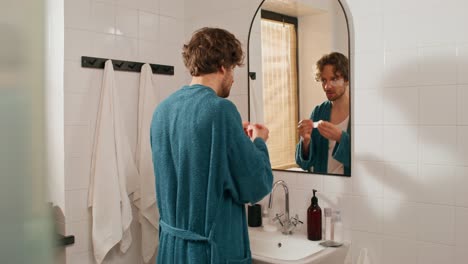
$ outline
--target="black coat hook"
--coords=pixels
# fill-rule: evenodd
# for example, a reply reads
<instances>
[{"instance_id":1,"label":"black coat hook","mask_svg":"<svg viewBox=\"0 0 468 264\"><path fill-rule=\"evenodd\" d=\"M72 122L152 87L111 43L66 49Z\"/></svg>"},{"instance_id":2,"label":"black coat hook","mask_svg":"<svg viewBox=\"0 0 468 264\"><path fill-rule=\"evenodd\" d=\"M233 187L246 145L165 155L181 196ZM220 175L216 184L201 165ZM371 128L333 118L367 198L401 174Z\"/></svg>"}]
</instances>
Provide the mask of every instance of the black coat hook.
<instances>
[{"instance_id":1,"label":"black coat hook","mask_svg":"<svg viewBox=\"0 0 468 264\"><path fill-rule=\"evenodd\" d=\"M141 69L144 63L132 61L112 60L114 70L134 72L141 72ZM89 68L105 69L105 62L110 59L102 58L91 57L81 56L81 63L82 67ZM149 64L152 70L153 74L174 75L174 66L155 64Z\"/></svg>"},{"instance_id":2,"label":"black coat hook","mask_svg":"<svg viewBox=\"0 0 468 264\"><path fill-rule=\"evenodd\" d=\"M123 61L119 63L115 62L114 65L118 67L116 68L121 68L125 62Z\"/></svg>"}]
</instances>

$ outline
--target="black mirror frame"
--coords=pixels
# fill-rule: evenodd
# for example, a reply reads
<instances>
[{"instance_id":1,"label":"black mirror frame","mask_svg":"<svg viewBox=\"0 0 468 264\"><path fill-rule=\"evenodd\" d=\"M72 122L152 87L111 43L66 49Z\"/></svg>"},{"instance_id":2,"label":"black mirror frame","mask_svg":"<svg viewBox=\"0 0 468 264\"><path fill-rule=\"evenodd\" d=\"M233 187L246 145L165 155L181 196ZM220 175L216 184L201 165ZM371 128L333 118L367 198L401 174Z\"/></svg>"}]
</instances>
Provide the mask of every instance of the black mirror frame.
<instances>
[{"instance_id":1,"label":"black mirror frame","mask_svg":"<svg viewBox=\"0 0 468 264\"><path fill-rule=\"evenodd\" d=\"M248 120L251 121L250 102L250 81L256 79L256 72L250 72L250 40L252 28L256 17L262 6L266 0L262 0L255 12L251 21L249 28L247 39L247 77L247 96L248 102L247 106L248 112ZM352 99L352 87L353 73L354 71L352 66L353 64L351 53L351 35L350 20L347 13L345 8L341 0L337 0L343 12L345 18L347 30L348 40L348 57L350 70L349 83L349 94L350 98L349 111L349 121L352 125ZM351 175L336 174L326 173L321 173L302 171L293 171L278 169L273 169L274 171L278 171L294 173L302 173L311 174L326 175L346 177L351 177ZM352 173L352 163L353 157L352 153L353 147L353 140L351 140L351 159L350 170ZM354 137L351 135L352 139Z\"/></svg>"}]
</instances>

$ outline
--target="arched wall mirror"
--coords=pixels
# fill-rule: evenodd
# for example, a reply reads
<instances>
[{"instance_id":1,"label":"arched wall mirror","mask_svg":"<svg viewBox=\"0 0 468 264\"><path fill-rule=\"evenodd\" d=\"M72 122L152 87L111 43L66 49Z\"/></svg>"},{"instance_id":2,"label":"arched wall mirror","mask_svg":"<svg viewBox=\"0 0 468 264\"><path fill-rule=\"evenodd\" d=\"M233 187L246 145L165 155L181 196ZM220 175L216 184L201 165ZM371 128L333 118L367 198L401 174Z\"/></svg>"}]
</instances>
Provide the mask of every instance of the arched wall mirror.
<instances>
[{"instance_id":1,"label":"arched wall mirror","mask_svg":"<svg viewBox=\"0 0 468 264\"><path fill-rule=\"evenodd\" d=\"M351 83L349 26L342 4L339 0L263 0L252 21L249 33L247 58L249 79L248 88L249 103L248 108L250 122L266 124L270 131L270 136L267 143L273 170L278 170L344 176L351 176ZM347 73L340 72L339 67L329 63L336 60L328 58L322 66L320 73L316 77L317 69L316 64L323 56L336 52L342 54L347 65ZM313 126L308 147L304 147L304 134L299 132L299 126ZM336 129L333 135L326 135L328 124L333 124Z\"/></svg>"}]
</instances>

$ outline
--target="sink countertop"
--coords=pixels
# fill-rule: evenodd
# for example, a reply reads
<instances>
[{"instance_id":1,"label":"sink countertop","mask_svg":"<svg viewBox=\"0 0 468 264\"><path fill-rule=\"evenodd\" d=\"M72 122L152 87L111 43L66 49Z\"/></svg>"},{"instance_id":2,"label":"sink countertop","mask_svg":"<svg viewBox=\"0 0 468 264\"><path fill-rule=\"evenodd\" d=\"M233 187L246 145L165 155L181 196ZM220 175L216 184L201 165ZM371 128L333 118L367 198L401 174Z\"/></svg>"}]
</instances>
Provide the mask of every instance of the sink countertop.
<instances>
[{"instance_id":1,"label":"sink countertop","mask_svg":"<svg viewBox=\"0 0 468 264\"><path fill-rule=\"evenodd\" d=\"M263 231L262 227L253 228L249 226L249 235L251 242L252 258L254 264L261 264L265 263L278 264L320 264L343 263L349 249L349 243L345 243L340 247L335 248L331 247L324 247L318 244L323 241L309 241L306 235L301 233L295 233L292 235L283 235L280 231L270 232ZM263 240L266 243L276 243L276 240L281 243L300 243L309 248L313 251L317 251L308 256L295 260L289 260L273 258L257 254L255 251L255 247L252 247L252 243L262 243Z\"/></svg>"}]
</instances>

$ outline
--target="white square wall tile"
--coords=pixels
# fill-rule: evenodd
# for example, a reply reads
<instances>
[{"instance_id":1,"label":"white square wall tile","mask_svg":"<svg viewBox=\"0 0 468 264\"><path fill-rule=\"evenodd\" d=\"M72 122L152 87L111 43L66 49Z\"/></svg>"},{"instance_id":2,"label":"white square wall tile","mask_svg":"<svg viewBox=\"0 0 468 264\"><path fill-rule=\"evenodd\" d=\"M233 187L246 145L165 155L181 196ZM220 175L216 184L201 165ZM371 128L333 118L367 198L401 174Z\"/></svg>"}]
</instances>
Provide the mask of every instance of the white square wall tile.
<instances>
[{"instance_id":1,"label":"white square wall tile","mask_svg":"<svg viewBox=\"0 0 468 264\"><path fill-rule=\"evenodd\" d=\"M70 190L83 189L88 188L89 184L90 170L90 166L91 156L83 156L81 157L66 158L65 163L65 190Z\"/></svg>"},{"instance_id":2,"label":"white square wall tile","mask_svg":"<svg viewBox=\"0 0 468 264\"><path fill-rule=\"evenodd\" d=\"M405 87L403 88L387 88L383 89L383 120L384 124L409 125L418 125L419 109L419 93L420 89L417 87Z\"/></svg>"},{"instance_id":3,"label":"white square wall tile","mask_svg":"<svg viewBox=\"0 0 468 264\"><path fill-rule=\"evenodd\" d=\"M82 0L78 1L74 0L66 0L64 3L64 22L66 28L85 29L89 29L91 25L90 26L91 6L91 0Z\"/></svg>"},{"instance_id":4,"label":"white square wall tile","mask_svg":"<svg viewBox=\"0 0 468 264\"><path fill-rule=\"evenodd\" d=\"M353 137L355 138L354 143L354 156L353 156L356 160L367 161L383 161L383 148L384 144L383 139L384 134L383 125L354 125Z\"/></svg>"},{"instance_id":5,"label":"white square wall tile","mask_svg":"<svg viewBox=\"0 0 468 264\"><path fill-rule=\"evenodd\" d=\"M414 49L405 50L385 51L384 78L384 87L391 87L414 86L419 85L420 80L418 51L414 47ZM404 41L408 41L399 35L397 39L401 39Z\"/></svg>"},{"instance_id":6,"label":"white square wall tile","mask_svg":"<svg viewBox=\"0 0 468 264\"><path fill-rule=\"evenodd\" d=\"M161 15L173 17L175 18L182 19L186 16L183 15L185 14L184 10L185 4L184 0L158 0L160 1L159 6L159 11Z\"/></svg>"},{"instance_id":7,"label":"white square wall tile","mask_svg":"<svg viewBox=\"0 0 468 264\"><path fill-rule=\"evenodd\" d=\"M437 244L425 243L420 243L418 247L418 264L430 264L451 263L455 263L455 246L449 246Z\"/></svg>"},{"instance_id":8,"label":"white square wall tile","mask_svg":"<svg viewBox=\"0 0 468 264\"><path fill-rule=\"evenodd\" d=\"M90 39L91 45L91 51L89 56L101 57L108 58L113 58L117 57L120 53L116 49L116 36L112 34L96 33L91 33Z\"/></svg>"},{"instance_id":9,"label":"white square wall tile","mask_svg":"<svg viewBox=\"0 0 468 264\"><path fill-rule=\"evenodd\" d=\"M122 7L116 7L116 16L115 23L116 27L115 30L115 34L127 37L133 38L137 38L138 34L139 18L137 9L133 9Z\"/></svg>"},{"instance_id":10,"label":"white square wall tile","mask_svg":"<svg viewBox=\"0 0 468 264\"><path fill-rule=\"evenodd\" d=\"M90 108L87 94L66 94L64 100L64 109L65 107L64 115L65 125L88 125L90 116L89 110Z\"/></svg>"},{"instance_id":11,"label":"white square wall tile","mask_svg":"<svg viewBox=\"0 0 468 264\"><path fill-rule=\"evenodd\" d=\"M277 171L273 171L273 182L275 182L280 180L285 181L289 188L290 187L295 188L297 185L297 173L283 171L279 171L275 170Z\"/></svg>"},{"instance_id":12,"label":"white square wall tile","mask_svg":"<svg viewBox=\"0 0 468 264\"><path fill-rule=\"evenodd\" d=\"M468 247L468 225L465 223L468 223L468 208L456 208L455 224L455 228L456 232L455 231L456 259L456 264L464 264L468 258L468 251L466 250Z\"/></svg>"},{"instance_id":13,"label":"white square wall tile","mask_svg":"<svg viewBox=\"0 0 468 264\"><path fill-rule=\"evenodd\" d=\"M431 205L427 204L425 205L420 205L420 213L417 219L418 223L418 239L424 241L443 244L448 245L455 245L455 207L451 206L443 206Z\"/></svg>"},{"instance_id":14,"label":"white square wall tile","mask_svg":"<svg viewBox=\"0 0 468 264\"><path fill-rule=\"evenodd\" d=\"M160 41L163 43L169 43L175 45L177 45L179 49L183 49L182 48L184 41L184 24L182 21L172 17L160 16L159 21L159 31L161 36Z\"/></svg>"},{"instance_id":15,"label":"white square wall tile","mask_svg":"<svg viewBox=\"0 0 468 264\"><path fill-rule=\"evenodd\" d=\"M418 27L417 21L415 21L414 14L413 12L407 12L405 11L396 13L390 12L385 8L385 13L383 21L383 37L384 41L385 51L404 49L412 49L417 47L418 41L417 27ZM407 3L401 5L407 6Z\"/></svg>"},{"instance_id":16,"label":"white square wall tile","mask_svg":"<svg viewBox=\"0 0 468 264\"><path fill-rule=\"evenodd\" d=\"M81 56L89 56L92 51L92 46L91 42L93 34L88 31L66 28L65 31L64 42L65 42L64 46L65 48L64 53L65 60L81 61Z\"/></svg>"},{"instance_id":17,"label":"white square wall tile","mask_svg":"<svg viewBox=\"0 0 468 264\"><path fill-rule=\"evenodd\" d=\"M116 36L115 38L116 52L115 58L121 59L124 60L134 61L138 59L138 40L133 38L129 38L122 36Z\"/></svg>"},{"instance_id":18,"label":"white square wall tile","mask_svg":"<svg viewBox=\"0 0 468 264\"><path fill-rule=\"evenodd\" d=\"M456 181L455 180L456 205L468 208L468 197L467 193L468 185L468 167L456 167L455 177Z\"/></svg>"},{"instance_id":19,"label":"white square wall tile","mask_svg":"<svg viewBox=\"0 0 468 264\"><path fill-rule=\"evenodd\" d=\"M159 14L159 12L160 0L133 0L133 6L137 5L138 9L157 14ZM124 0L120 0L118 1L122 1Z\"/></svg>"},{"instance_id":20,"label":"white square wall tile","mask_svg":"<svg viewBox=\"0 0 468 264\"><path fill-rule=\"evenodd\" d=\"M352 209L353 207L352 218L352 222L351 227L353 230L357 230L375 233L382 233L383 213L383 199L379 198L369 197L360 198L362 197L352 197L353 202Z\"/></svg>"},{"instance_id":21,"label":"white square wall tile","mask_svg":"<svg viewBox=\"0 0 468 264\"><path fill-rule=\"evenodd\" d=\"M71 252L66 254L66 264L96 264L96 261L94 260L94 256L92 251L84 251L86 252L75 253Z\"/></svg>"},{"instance_id":22,"label":"white square wall tile","mask_svg":"<svg viewBox=\"0 0 468 264\"><path fill-rule=\"evenodd\" d=\"M88 155L91 151L91 144L90 135L89 131L88 126L78 126L66 125L65 128L64 142L65 150L65 154L66 158L71 157L80 157Z\"/></svg>"},{"instance_id":23,"label":"white square wall tile","mask_svg":"<svg viewBox=\"0 0 468 264\"><path fill-rule=\"evenodd\" d=\"M383 37L383 17L377 14L373 15L360 16L354 17L354 21L355 45L355 50L358 52L379 51L383 51L384 46Z\"/></svg>"},{"instance_id":24,"label":"white square wall tile","mask_svg":"<svg viewBox=\"0 0 468 264\"><path fill-rule=\"evenodd\" d=\"M297 189L308 190L315 189L322 190L323 188L323 178L328 176L323 176L318 174L298 173L296 175L296 185L293 187Z\"/></svg>"},{"instance_id":25,"label":"white square wall tile","mask_svg":"<svg viewBox=\"0 0 468 264\"><path fill-rule=\"evenodd\" d=\"M394 263L403 264L412 264L417 263L418 255L418 251L417 253L418 246L417 242L411 240L391 238L385 238L383 244L383 262L381 263L388 264L396 264Z\"/></svg>"},{"instance_id":26,"label":"white square wall tile","mask_svg":"<svg viewBox=\"0 0 468 264\"><path fill-rule=\"evenodd\" d=\"M457 83L456 49L455 46L446 45L448 46L423 47L419 49L419 53L420 71L421 84L429 85L452 84L452 85Z\"/></svg>"},{"instance_id":27,"label":"white square wall tile","mask_svg":"<svg viewBox=\"0 0 468 264\"><path fill-rule=\"evenodd\" d=\"M115 25L116 11L116 7L113 3L101 2L93 1L91 5L91 30L98 33L115 34Z\"/></svg>"},{"instance_id":28,"label":"white square wall tile","mask_svg":"<svg viewBox=\"0 0 468 264\"><path fill-rule=\"evenodd\" d=\"M350 8L353 15L361 16L369 14L382 14L383 10L383 0L377 0L369 2L370 1L362 0L353 0L351 5Z\"/></svg>"},{"instance_id":29,"label":"white square wall tile","mask_svg":"<svg viewBox=\"0 0 468 264\"><path fill-rule=\"evenodd\" d=\"M402 201L420 201L421 188L422 180L418 173L417 164L409 164L387 163L385 166L385 175L383 180L384 192L384 199L392 199Z\"/></svg>"},{"instance_id":30,"label":"white square wall tile","mask_svg":"<svg viewBox=\"0 0 468 264\"><path fill-rule=\"evenodd\" d=\"M159 34L159 16L153 13L146 12L140 10L139 13L139 39L142 40L154 42L158 42L158 36L167 37L169 36L163 36Z\"/></svg>"},{"instance_id":31,"label":"white square wall tile","mask_svg":"<svg viewBox=\"0 0 468 264\"><path fill-rule=\"evenodd\" d=\"M65 215L65 219L66 223L76 222L81 221L88 221L89 218L90 220L91 212L87 205L88 200L88 188L84 189L76 190L69 190L65 192L66 206Z\"/></svg>"},{"instance_id":32,"label":"white square wall tile","mask_svg":"<svg viewBox=\"0 0 468 264\"><path fill-rule=\"evenodd\" d=\"M432 45L436 44L451 45L456 42L460 34L459 30L459 26L464 24L457 24L455 13L456 13L456 9L460 9L462 7L456 2L459 0L452 1L430 0L426 0L424 5L420 5L419 9L417 22L419 31L418 30L419 44L422 45Z\"/></svg>"},{"instance_id":33,"label":"white square wall tile","mask_svg":"<svg viewBox=\"0 0 468 264\"><path fill-rule=\"evenodd\" d=\"M435 86L425 87L420 89L420 124L429 125L456 125L457 121L457 104L453 102L457 102L457 88L454 84L453 86Z\"/></svg>"},{"instance_id":34,"label":"white square wall tile","mask_svg":"<svg viewBox=\"0 0 468 264\"><path fill-rule=\"evenodd\" d=\"M393 161L400 162L413 163L417 161L418 155L417 149L418 143L418 126L384 126L384 149L383 147L384 157L385 161Z\"/></svg>"},{"instance_id":35,"label":"white square wall tile","mask_svg":"<svg viewBox=\"0 0 468 264\"><path fill-rule=\"evenodd\" d=\"M159 44L159 49L160 49L157 54L158 58L158 64L171 65L179 65L183 63L182 52L182 46L183 46L182 42L175 44L164 43L160 41L159 40L158 46ZM176 70L180 71L182 70L178 69Z\"/></svg>"},{"instance_id":36,"label":"white square wall tile","mask_svg":"<svg viewBox=\"0 0 468 264\"><path fill-rule=\"evenodd\" d=\"M362 195L366 195L374 197L383 197L383 179L385 171L384 163L380 162L366 161L355 161L355 165L352 170L353 194Z\"/></svg>"},{"instance_id":37,"label":"white square wall tile","mask_svg":"<svg viewBox=\"0 0 468 264\"><path fill-rule=\"evenodd\" d=\"M424 163L447 165L454 165L458 159L457 154L457 144L456 135L457 131L455 126L420 126L420 160Z\"/></svg>"},{"instance_id":38,"label":"white square wall tile","mask_svg":"<svg viewBox=\"0 0 468 264\"><path fill-rule=\"evenodd\" d=\"M307 212L307 210L311 203L311 195L309 198L309 193L313 193L308 191L296 189L291 189L290 187L289 191L290 199L290 217L292 217L296 214L299 214L298 215L303 211ZM306 225L307 221L307 215L304 216L306 217L300 217L300 220L304 222Z\"/></svg>"},{"instance_id":39,"label":"white square wall tile","mask_svg":"<svg viewBox=\"0 0 468 264\"><path fill-rule=\"evenodd\" d=\"M382 92L379 90L356 90L354 94L355 101L354 104L354 124L382 124L383 114L383 103Z\"/></svg>"},{"instance_id":40,"label":"white square wall tile","mask_svg":"<svg viewBox=\"0 0 468 264\"><path fill-rule=\"evenodd\" d=\"M382 3L384 10L386 14L399 14L417 11L421 9L421 6L416 2L407 2L404 0L379 0L383 2Z\"/></svg>"},{"instance_id":41,"label":"white square wall tile","mask_svg":"<svg viewBox=\"0 0 468 264\"><path fill-rule=\"evenodd\" d=\"M352 255L353 263L357 263L357 260L362 249L367 247L368 251L368 256L371 263L383 263L383 236L366 232L352 231L351 235L352 237L351 248L350 248Z\"/></svg>"},{"instance_id":42,"label":"white square wall tile","mask_svg":"<svg viewBox=\"0 0 468 264\"><path fill-rule=\"evenodd\" d=\"M352 194L352 181L351 177L329 176L324 176L323 179L323 192L329 193L340 194Z\"/></svg>"},{"instance_id":43,"label":"white square wall tile","mask_svg":"<svg viewBox=\"0 0 468 264\"><path fill-rule=\"evenodd\" d=\"M432 165L422 164L420 167L420 177L422 180L422 190L421 197L422 201L433 204L454 205L455 203L455 183L456 185L455 167L449 166Z\"/></svg>"},{"instance_id":44,"label":"white square wall tile","mask_svg":"<svg viewBox=\"0 0 468 264\"><path fill-rule=\"evenodd\" d=\"M138 42L138 53L139 61L147 63L157 63L158 59L159 45L157 41L149 41L141 40L141 38Z\"/></svg>"},{"instance_id":45,"label":"white square wall tile","mask_svg":"<svg viewBox=\"0 0 468 264\"><path fill-rule=\"evenodd\" d=\"M78 94L87 94L91 91L98 89L101 85L102 81L103 70L99 69L85 68L81 67L81 61L77 60L66 60L64 66L64 89L65 95Z\"/></svg>"},{"instance_id":46,"label":"white square wall tile","mask_svg":"<svg viewBox=\"0 0 468 264\"><path fill-rule=\"evenodd\" d=\"M468 137L465 135L468 135L468 126L458 126L457 129L457 154L458 158L457 163L458 165L467 166L468 166Z\"/></svg>"},{"instance_id":47,"label":"white square wall tile","mask_svg":"<svg viewBox=\"0 0 468 264\"><path fill-rule=\"evenodd\" d=\"M365 53L357 53L355 57L355 68L354 72L355 87L352 87L352 89L357 90L364 90L381 89L383 86L383 77L384 61L384 57L382 52L369 52Z\"/></svg>"},{"instance_id":48,"label":"white square wall tile","mask_svg":"<svg viewBox=\"0 0 468 264\"><path fill-rule=\"evenodd\" d=\"M67 255L71 254L84 252L92 250L92 225L91 221L81 221L77 222L67 223L66 227L66 231L67 235L75 235L75 243L72 245L66 247Z\"/></svg>"},{"instance_id":49,"label":"white square wall tile","mask_svg":"<svg viewBox=\"0 0 468 264\"><path fill-rule=\"evenodd\" d=\"M457 64L456 62L457 68L457 83L460 84L468 84L468 43L460 44L457 48Z\"/></svg>"},{"instance_id":50,"label":"white square wall tile","mask_svg":"<svg viewBox=\"0 0 468 264\"><path fill-rule=\"evenodd\" d=\"M384 233L391 236L404 238L411 239L416 239L417 236L419 208L418 204L410 202L406 202L394 200L386 199L384 202L384 214L383 227Z\"/></svg>"},{"instance_id":51,"label":"white square wall tile","mask_svg":"<svg viewBox=\"0 0 468 264\"><path fill-rule=\"evenodd\" d=\"M462 85L457 87L457 124L467 126L468 124L468 85ZM468 76L468 71L467 74Z\"/></svg>"}]
</instances>

